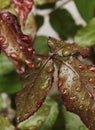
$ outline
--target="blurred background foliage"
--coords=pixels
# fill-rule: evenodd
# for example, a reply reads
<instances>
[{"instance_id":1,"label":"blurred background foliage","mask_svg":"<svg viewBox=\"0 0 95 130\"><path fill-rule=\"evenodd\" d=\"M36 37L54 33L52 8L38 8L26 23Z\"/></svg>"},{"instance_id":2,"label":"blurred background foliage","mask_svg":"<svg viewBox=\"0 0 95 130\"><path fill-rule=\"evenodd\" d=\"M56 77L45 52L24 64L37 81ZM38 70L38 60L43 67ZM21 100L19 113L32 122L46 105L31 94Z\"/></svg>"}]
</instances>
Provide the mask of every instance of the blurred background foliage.
<instances>
[{"instance_id":1,"label":"blurred background foliage","mask_svg":"<svg viewBox=\"0 0 95 130\"><path fill-rule=\"evenodd\" d=\"M33 14L33 17L29 17L27 25L24 27L22 27L22 31L26 34L30 35L34 40L33 46L34 46L36 53L38 53L48 55L49 51L47 43L48 36L52 36L59 39L63 40L67 40L71 42L75 42L81 46L84 47L89 47L93 48L95 45L95 0L41 0L34 0ZM74 114L67 111L64 107L62 102L59 98L59 96L58 92L54 89L48 97L40 109L32 116L28 119L18 125L19 129L22 130L76 130L87 130L87 129L78 116ZM15 98L16 93L20 90L22 86L20 81L21 81L20 77L16 71L12 63L2 54L0 56L0 130L13 130L16 125L15 116L15 112L9 110L11 109L15 111L16 107L15 106ZM13 7L9 8L10 2L10 0L0 0L0 9L4 8L9 11L13 13ZM6 96L4 96L4 94L8 95L9 99L8 103L4 106L4 103L6 103ZM8 120L8 114L11 114L10 115L14 114L14 115L11 120ZM77 15L78 14L76 18L75 16L75 11ZM12 107L9 107L9 103L10 105ZM14 14L16 14L14 10ZM22 26L21 22L20 20L20 23ZM36 38L35 36L36 33Z\"/></svg>"}]
</instances>

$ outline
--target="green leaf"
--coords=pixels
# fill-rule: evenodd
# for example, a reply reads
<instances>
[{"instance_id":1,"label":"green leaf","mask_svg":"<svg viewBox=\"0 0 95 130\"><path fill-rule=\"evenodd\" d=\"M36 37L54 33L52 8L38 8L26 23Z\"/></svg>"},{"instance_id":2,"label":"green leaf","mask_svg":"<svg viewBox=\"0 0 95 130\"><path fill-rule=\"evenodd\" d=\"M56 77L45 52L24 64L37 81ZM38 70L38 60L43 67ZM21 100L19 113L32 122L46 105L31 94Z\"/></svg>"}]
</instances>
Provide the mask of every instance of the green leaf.
<instances>
[{"instance_id":1,"label":"green leaf","mask_svg":"<svg viewBox=\"0 0 95 130\"><path fill-rule=\"evenodd\" d=\"M94 101L95 93L95 88L94 90L95 82L95 66L89 65L84 64L84 63L77 59L73 57L69 57L71 58L69 59L60 66L59 73L58 87L61 94L62 98L64 102L64 104L67 109L68 110L75 113L80 116L81 119L84 123L90 130L94 130L95 128L95 117L94 119L95 113L95 99Z\"/></svg>"},{"instance_id":2,"label":"green leaf","mask_svg":"<svg viewBox=\"0 0 95 130\"><path fill-rule=\"evenodd\" d=\"M41 5L49 3L54 3L58 0L34 0L34 4L37 5Z\"/></svg>"},{"instance_id":3,"label":"green leaf","mask_svg":"<svg viewBox=\"0 0 95 130\"><path fill-rule=\"evenodd\" d=\"M3 100L1 94L0 95L0 112L2 109Z\"/></svg>"},{"instance_id":4,"label":"green leaf","mask_svg":"<svg viewBox=\"0 0 95 130\"><path fill-rule=\"evenodd\" d=\"M58 9L50 13L50 22L55 31L57 32L61 39L66 39L74 36L79 28L81 27L79 25L78 27L75 23L75 22L72 17L69 13L70 12L65 11L67 10L62 9Z\"/></svg>"},{"instance_id":5,"label":"green leaf","mask_svg":"<svg viewBox=\"0 0 95 130\"><path fill-rule=\"evenodd\" d=\"M30 117L33 113L37 111L40 106L41 106L49 91L52 86L53 79L53 75L54 67L52 59L49 59L51 58L45 60L40 58L36 58L38 59L35 59L33 63L34 63L34 67L30 70L29 68L23 76L22 79L23 83L23 87L21 91L17 94L16 100L17 112L17 121L20 122Z\"/></svg>"},{"instance_id":6,"label":"green leaf","mask_svg":"<svg viewBox=\"0 0 95 130\"><path fill-rule=\"evenodd\" d=\"M74 0L75 3L80 14L83 18L84 20L88 22L94 15L95 13L95 0L90 0L92 1L86 0Z\"/></svg>"},{"instance_id":7,"label":"green leaf","mask_svg":"<svg viewBox=\"0 0 95 130\"><path fill-rule=\"evenodd\" d=\"M13 73L10 73L6 75L0 76L0 92L5 92L9 94L12 94L18 92L20 89L21 91L21 84L19 76L16 72L11 72Z\"/></svg>"},{"instance_id":8,"label":"green leaf","mask_svg":"<svg viewBox=\"0 0 95 130\"><path fill-rule=\"evenodd\" d=\"M7 7L10 3L10 0L0 0L0 9Z\"/></svg>"},{"instance_id":9,"label":"green leaf","mask_svg":"<svg viewBox=\"0 0 95 130\"><path fill-rule=\"evenodd\" d=\"M13 71L14 69L13 65L5 55L1 54L0 55L0 76L6 74L7 74Z\"/></svg>"},{"instance_id":10,"label":"green leaf","mask_svg":"<svg viewBox=\"0 0 95 130\"><path fill-rule=\"evenodd\" d=\"M22 130L26 130L26 129L28 130L29 129L33 130L34 128L40 130L50 130L52 127L54 123L55 122L58 115L58 104L53 100L49 97L47 97L45 101L38 111L32 116L28 119L22 122L18 125L18 128Z\"/></svg>"},{"instance_id":11,"label":"green leaf","mask_svg":"<svg viewBox=\"0 0 95 130\"><path fill-rule=\"evenodd\" d=\"M74 39L74 41L78 44L83 47L90 47L94 45L95 45L95 18L93 18L88 24L87 26L82 29L78 31Z\"/></svg>"},{"instance_id":12,"label":"green leaf","mask_svg":"<svg viewBox=\"0 0 95 130\"><path fill-rule=\"evenodd\" d=\"M79 116L78 116L75 114L68 111L67 112L65 108L63 108L63 112L65 125L65 130L88 130L88 128L86 128L86 127L80 119Z\"/></svg>"},{"instance_id":13,"label":"green leaf","mask_svg":"<svg viewBox=\"0 0 95 130\"><path fill-rule=\"evenodd\" d=\"M43 36L39 36L37 37L36 38L34 44L34 46L36 53L43 54L49 54L49 49L47 43L47 39L48 41L47 37Z\"/></svg>"},{"instance_id":14,"label":"green leaf","mask_svg":"<svg viewBox=\"0 0 95 130\"><path fill-rule=\"evenodd\" d=\"M44 21L44 17L40 15L36 15L35 18L37 23L37 27L38 29L42 26Z\"/></svg>"},{"instance_id":15,"label":"green leaf","mask_svg":"<svg viewBox=\"0 0 95 130\"><path fill-rule=\"evenodd\" d=\"M12 124L8 121L9 120L4 117L0 115L0 130L14 130L15 129Z\"/></svg>"}]
</instances>

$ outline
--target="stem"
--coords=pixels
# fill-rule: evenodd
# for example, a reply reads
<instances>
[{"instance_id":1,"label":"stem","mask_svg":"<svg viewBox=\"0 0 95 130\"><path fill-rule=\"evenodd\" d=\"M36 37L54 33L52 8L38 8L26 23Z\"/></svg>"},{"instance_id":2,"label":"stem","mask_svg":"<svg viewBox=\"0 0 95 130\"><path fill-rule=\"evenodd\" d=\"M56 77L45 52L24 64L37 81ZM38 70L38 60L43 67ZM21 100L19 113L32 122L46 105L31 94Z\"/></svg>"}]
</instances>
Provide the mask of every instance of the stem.
<instances>
[{"instance_id":1,"label":"stem","mask_svg":"<svg viewBox=\"0 0 95 130\"><path fill-rule=\"evenodd\" d=\"M44 58L48 58L51 57L46 55L34 53L32 56L35 56Z\"/></svg>"}]
</instances>

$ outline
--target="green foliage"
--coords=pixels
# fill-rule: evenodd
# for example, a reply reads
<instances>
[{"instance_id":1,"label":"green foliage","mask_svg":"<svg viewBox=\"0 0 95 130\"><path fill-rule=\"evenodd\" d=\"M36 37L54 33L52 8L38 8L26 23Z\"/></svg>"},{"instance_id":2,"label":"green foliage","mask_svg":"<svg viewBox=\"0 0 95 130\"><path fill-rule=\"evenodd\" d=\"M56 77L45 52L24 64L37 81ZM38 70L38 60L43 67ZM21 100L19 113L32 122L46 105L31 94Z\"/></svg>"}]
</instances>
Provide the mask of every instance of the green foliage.
<instances>
[{"instance_id":1,"label":"green foliage","mask_svg":"<svg viewBox=\"0 0 95 130\"><path fill-rule=\"evenodd\" d=\"M13 71L14 70L14 66L13 65L9 60L7 57L2 54L0 54L0 76L3 75L7 74Z\"/></svg>"},{"instance_id":2,"label":"green foliage","mask_svg":"<svg viewBox=\"0 0 95 130\"><path fill-rule=\"evenodd\" d=\"M34 128L40 130L50 130L52 127L58 115L58 104L49 97L47 97L45 101L38 111L32 116L28 119L20 123L18 126L21 130L27 130L25 129L30 130L28 129L34 130Z\"/></svg>"},{"instance_id":3,"label":"green foliage","mask_svg":"<svg viewBox=\"0 0 95 130\"><path fill-rule=\"evenodd\" d=\"M41 5L49 3L55 3L57 1L55 0L34 0L34 4L37 5Z\"/></svg>"},{"instance_id":4,"label":"green foliage","mask_svg":"<svg viewBox=\"0 0 95 130\"><path fill-rule=\"evenodd\" d=\"M64 129L69 130L88 130L84 124L82 122L79 117L75 114L68 111L67 112L65 108L63 108L63 113L65 122L65 126L66 128Z\"/></svg>"},{"instance_id":5,"label":"green foliage","mask_svg":"<svg viewBox=\"0 0 95 130\"><path fill-rule=\"evenodd\" d=\"M74 36L79 28L81 27L79 26L77 26L74 21L72 17L69 12L64 9L56 9L58 10L54 10L54 11L50 13L50 22L55 31L57 32L60 38L65 40L66 39L69 37L70 38Z\"/></svg>"},{"instance_id":6,"label":"green foliage","mask_svg":"<svg viewBox=\"0 0 95 130\"><path fill-rule=\"evenodd\" d=\"M21 88L21 84L19 75L15 72L13 72L9 73L10 74L0 76L0 92L5 92L9 94L12 94L18 92Z\"/></svg>"},{"instance_id":7,"label":"green foliage","mask_svg":"<svg viewBox=\"0 0 95 130\"><path fill-rule=\"evenodd\" d=\"M14 128L12 124L8 121L9 120L4 117L0 115L0 130L14 130Z\"/></svg>"},{"instance_id":8,"label":"green foliage","mask_svg":"<svg viewBox=\"0 0 95 130\"><path fill-rule=\"evenodd\" d=\"M37 26L38 29L42 26L44 21L44 17L40 15L36 15L35 18L36 18Z\"/></svg>"},{"instance_id":9,"label":"green foliage","mask_svg":"<svg viewBox=\"0 0 95 130\"><path fill-rule=\"evenodd\" d=\"M90 47L94 45L95 45L95 18L93 18L87 25L87 26L78 31L77 34L76 34L74 39L76 43L83 47Z\"/></svg>"},{"instance_id":10,"label":"green foliage","mask_svg":"<svg viewBox=\"0 0 95 130\"><path fill-rule=\"evenodd\" d=\"M34 42L34 46L36 53L43 54L49 54L49 51L47 43L47 37L43 36L40 36L36 37L36 38Z\"/></svg>"},{"instance_id":11,"label":"green foliage","mask_svg":"<svg viewBox=\"0 0 95 130\"><path fill-rule=\"evenodd\" d=\"M10 0L0 0L0 9L7 7L10 3Z\"/></svg>"},{"instance_id":12,"label":"green foliage","mask_svg":"<svg viewBox=\"0 0 95 130\"><path fill-rule=\"evenodd\" d=\"M80 14L83 18L84 20L88 22L90 20L91 20L92 17L94 17L95 11L95 1L94 0L88 1L90 0L74 0L74 1L76 5L78 10L79 10Z\"/></svg>"}]
</instances>

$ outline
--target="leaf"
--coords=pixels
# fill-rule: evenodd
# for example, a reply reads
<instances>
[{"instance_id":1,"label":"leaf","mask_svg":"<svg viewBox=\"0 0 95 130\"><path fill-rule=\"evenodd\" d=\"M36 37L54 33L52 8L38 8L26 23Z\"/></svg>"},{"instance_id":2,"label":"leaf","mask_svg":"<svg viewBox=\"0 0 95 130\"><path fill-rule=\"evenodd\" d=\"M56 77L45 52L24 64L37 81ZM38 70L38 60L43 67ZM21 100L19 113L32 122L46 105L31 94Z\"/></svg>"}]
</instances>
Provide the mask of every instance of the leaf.
<instances>
[{"instance_id":1,"label":"leaf","mask_svg":"<svg viewBox=\"0 0 95 130\"><path fill-rule=\"evenodd\" d=\"M27 71L23 77L23 88L17 95L16 99L17 113L17 122L20 122L26 119L31 116L34 112L36 112L43 102L47 95L47 94L52 86L53 78L53 74L54 68L52 59L43 60L39 58L38 59L34 61L34 68L27 70Z\"/></svg>"},{"instance_id":2,"label":"leaf","mask_svg":"<svg viewBox=\"0 0 95 130\"><path fill-rule=\"evenodd\" d=\"M36 18L37 26L38 29L43 25L44 21L44 17L40 15L36 15L35 18Z\"/></svg>"},{"instance_id":3,"label":"leaf","mask_svg":"<svg viewBox=\"0 0 95 130\"><path fill-rule=\"evenodd\" d=\"M89 54L89 48L83 48L74 43L70 44L63 41L57 40L51 37L49 37L48 41L49 49L50 47L50 52L56 55L62 56L63 57L67 57L73 55L78 52L84 57L88 56Z\"/></svg>"},{"instance_id":4,"label":"leaf","mask_svg":"<svg viewBox=\"0 0 95 130\"><path fill-rule=\"evenodd\" d=\"M14 69L14 68L12 64L8 59L7 57L2 54L0 54L0 76L3 75L7 74L13 71Z\"/></svg>"},{"instance_id":5,"label":"leaf","mask_svg":"<svg viewBox=\"0 0 95 130\"><path fill-rule=\"evenodd\" d=\"M24 34L29 36L32 40L32 43L34 39L36 34L37 30L36 20L35 17L32 12L28 13L27 18L25 24L23 24L23 20L21 19L20 18L20 17L15 10L12 5L12 3L10 6L5 9L3 9L7 12L9 12L16 16L18 21L19 21L19 22L21 29L21 30Z\"/></svg>"},{"instance_id":6,"label":"leaf","mask_svg":"<svg viewBox=\"0 0 95 130\"><path fill-rule=\"evenodd\" d=\"M68 111L67 112L65 108L63 108L63 113L65 122L64 120L65 124L66 129L65 127L65 129L68 130L89 130L87 128L82 122L79 117L80 116L78 116L75 114Z\"/></svg>"},{"instance_id":7,"label":"leaf","mask_svg":"<svg viewBox=\"0 0 95 130\"><path fill-rule=\"evenodd\" d=\"M95 45L95 36L94 38L95 34L95 18L93 18L88 24L87 26L80 30L79 30L75 36L74 41L78 44L83 47L90 47L94 45Z\"/></svg>"},{"instance_id":8,"label":"leaf","mask_svg":"<svg viewBox=\"0 0 95 130\"><path fill-rule=\"evenodd\" d=\"M95 6L95 1L94 0L88 1L90 0L74 0L74 1L81 16L82 16L84 20L88 22L93 16L94 18Z\"/></svg>"},{"instance_id":9,"label":"leaf","mask_svg":"<svg viewBox=\"0 0 95 130\"><path fill-rule=\"evenodd\" d=\"M14 63L18 70L19 70L18 63L19 62L26 64L27 66L31 68L33 64L32 65L31 56L33 53L33 51L31 40L29 37L21 32L20 27L17 21L17 18L12 14L8 12L3 12L1 13L0 14L0 31L1 29L0 34L0 43L1 49L10 60Z\"/></svg>"},{"instance_id":10,"label":"leaf","mask_svg":"<svg viewBox=\"0 0 95 130\"><path fill-rule=\"evenodd\" d=\"M53 100L49 97L48 96L43 104L35 114L28 119L22 122L18 125L18 128L22 130L31 129L31 130L35 128L35 129L44 130L50 130L52 127L58 115L58 104Z\"/></svg>"},{"instance_id":11,"label":"leaf","mask_svg":"<svg viewBox=\"0 0 95 130\"><path fill-rule=\"evenodd\" d=\"M95 117L94 119L95 111L95 87L95 66L87 65L83 64L82 62L75 58L71 57L68 61L63 63L60 67L59 72L58 87L60 92L62 96L62 98L67 109L68 110L75 113L79 115L81 119L84 123L90 130L94 130L95 128Z\"/></svg>"},{"instance_id":12,"label":"leaf","mask_svg":"<svg viewBox=\"0 0 95 130\"><path fill-rule=\"evenodd\" d=\"M34 4L37 5L41 5L49 3L54 3L58 0L34 0Z\"/></svg>"},{"instance_id":13,"label":"leaf","mask_svg":"<svg viewBox=\"0 0 95 130\"><path fill-rule=\"evenodd\" d=\"M40 36L36 37L36 38L34 42L34 48L36 53L43 54L49 54L49 51L47 43L47 37L43 36Z\"/></svg>"},{"instance_id":14,"label":"leaf","mask_svg":"<svg viewBox=\"0 0 95 130\"><path fill-rule=\"evenodd\" d=\"M7 7L10 3L10 0L0 0L0 9Z\"/></svg>"},{"instance_id":15,"label":"leaf","mask_svg":"<svg viewBox=\"0 0 95 130\"><path fill-rule=\"evenodd\" d=\"M27 16L27 18L25 24L23 24L23 22L20 18L20 21L21 29L24 34L29 36L32 40L33 41L36 35L37 29L36 20L33 14L33 13L30 12ZM19 17L19 16L18 15L18 17Z\"/></svg>"},{"instance_id":16,"label":"leaf","mask_svg":"<svg viewBox=\"0 0 95 130\"><path fill-rule=\"evenodd\" d=\"M22 1L18 0L12 0L12 2L17 13L19 15L23 22L23 24L25 24L27 17L30 11L32 10L33 0L20 0Z\"/></svg>"},{"instance_id":17,"label":"leaf","mask_svg":"<svg viewBox=\"0 0 95 130\"><path fill-rule=\"evenodd\" d=\"M74 21L72 17L69 13L70 12L65 11L67 10L62 9L58 9L50 13L50 23L55 31L56 31L61 39L66 39L74 36L79 28L81 27L79 26L77 26Z\"/></svg>"},{"instance_id":18,"label":"leaf","mask_svg":"<svg viewBox=\"0 0 95 130\"><path fill-rule=\"evenodd\" d=\"M9 120L4 117L0 115L0 130L14 130L15 129L13 125L8 121Z\"/></svg>"},{"instance_id":19,"label":"leaf","mask_svg":"<svg viewBox=\"0 0 95 130\"><path fill-rule=\"evenodd\" d=\"M5 92L9 94L13 94L19 91L20 89L21 91L21 85L20 78L16 72L11 72L11 73L1 76L0 77L0 93L3 92Z\"/></svg>"},{"instance_id":20,"label":"leaf","mask_svg":"<svg viewBox=\"0 0 95 130\"><path fill-rule=\"evenodd\" d=\"M3 101L1 94L0 95L0 111L2 111L2 107Z\"/></svg>"}]
</instances>

